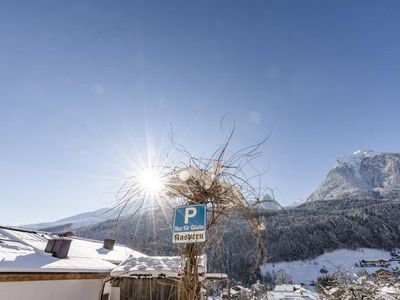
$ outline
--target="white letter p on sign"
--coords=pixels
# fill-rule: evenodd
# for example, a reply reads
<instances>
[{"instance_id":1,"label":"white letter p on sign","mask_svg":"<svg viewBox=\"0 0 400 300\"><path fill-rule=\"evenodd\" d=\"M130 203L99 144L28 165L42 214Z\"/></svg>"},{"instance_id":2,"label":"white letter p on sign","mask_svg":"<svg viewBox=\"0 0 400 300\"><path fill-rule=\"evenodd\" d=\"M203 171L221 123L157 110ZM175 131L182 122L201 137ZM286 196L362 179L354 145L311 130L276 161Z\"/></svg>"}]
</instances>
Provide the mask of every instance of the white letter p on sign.
<instances>
[{"instance_id":1,"label":"white letter p on sign","mask_svg":"<svg viewBox=\"0 0 400 300\"><path fill-rule=\"evenodd\" d=\"M188 224L189 220L189 218L191 218L195 216L196 216L197 212L197 208L193 207L187 207L189 208L185 208L184 220L184 224Z\"/></svg>"}]
</instances>

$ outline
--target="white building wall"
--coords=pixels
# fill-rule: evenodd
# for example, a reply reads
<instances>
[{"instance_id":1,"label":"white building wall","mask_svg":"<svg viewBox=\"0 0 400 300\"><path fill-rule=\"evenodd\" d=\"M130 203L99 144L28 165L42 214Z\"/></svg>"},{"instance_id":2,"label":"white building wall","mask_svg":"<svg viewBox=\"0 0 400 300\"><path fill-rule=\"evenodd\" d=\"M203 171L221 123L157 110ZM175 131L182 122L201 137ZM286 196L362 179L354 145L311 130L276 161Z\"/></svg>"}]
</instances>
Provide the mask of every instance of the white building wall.
<instances>
[{"instance_id":1,"label":"white building wall","mask_svg":"<svg viewBox=\"0 0 400 300\"><path fill-rule=\"evenodd\" d=\"M104 287L103 294L107 294L109 295L107 300L120 300L120 288L118 287L111 287L110 283L109 281L105 283Z\"/></svg>"},{"instance_id":2,"label":"white building wall","mask_svg":"<svg viewBox=\"0 0 400 300\"><path fill-rule=\"evenodd\" d=\"M99 300L102 288L103 281L98 279L89 279L87 280L64 280L42 281L30 281L8 282L0 282L0 300Z\"/></svg>"}]
</instances>

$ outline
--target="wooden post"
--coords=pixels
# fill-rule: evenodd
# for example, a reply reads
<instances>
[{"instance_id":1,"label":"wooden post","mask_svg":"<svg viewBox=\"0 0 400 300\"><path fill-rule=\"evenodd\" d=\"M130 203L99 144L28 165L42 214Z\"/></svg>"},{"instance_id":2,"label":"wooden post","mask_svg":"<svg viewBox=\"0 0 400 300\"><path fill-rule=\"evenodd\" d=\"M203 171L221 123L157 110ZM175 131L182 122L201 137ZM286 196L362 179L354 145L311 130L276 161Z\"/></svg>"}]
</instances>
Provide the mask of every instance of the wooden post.
<instances>
[{"instance_id":1,"label":"wooden post","mask_svg":"<svg viewBox=\"0 0 400 300\"><path fill-rule=\"evenodd\" d=\"M198 256L196 252L196 244L191 244L183 247L183 254L186 260L185 262L183 278L182 277L183 295L183 300L200 300L200 283L198 271Z\"/></svg>"}]
</instances>

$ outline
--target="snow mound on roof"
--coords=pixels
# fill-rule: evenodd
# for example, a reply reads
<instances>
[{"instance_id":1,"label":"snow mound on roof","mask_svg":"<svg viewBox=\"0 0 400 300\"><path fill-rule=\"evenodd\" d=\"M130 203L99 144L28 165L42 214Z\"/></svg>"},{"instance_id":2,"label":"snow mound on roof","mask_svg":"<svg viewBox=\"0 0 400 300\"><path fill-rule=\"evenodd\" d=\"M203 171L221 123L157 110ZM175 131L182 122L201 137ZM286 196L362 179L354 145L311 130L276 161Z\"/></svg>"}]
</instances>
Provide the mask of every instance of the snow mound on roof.
<instances>
[{"instance_id":1,"label":"snow mound on roof","mask_svg":"<svg viewBox=\"0 0 400 300\"><path fill-rule=\"evenodd\" d=\"M155 256L151 257L146 257L130 258L114 269L111 273L112 276L122 276L126 274L132 275L133 274L148 274L153 275L166 274L171 275L178 274L181 269L181 258L178 256L167 257L159 256Z\"/></svg>"},{"instance_id":2,"label":"snow mound on roof","mask_svg":"<svg viewBox=\"0 0 400 300\"><path fill-rule=\"evenodd\" d=\"M179 256L148 256L144 257L130 257L111 272L111 276L117 277L121 276L144 275L154 276L165 275L169 277L178 277L182 272L182 258ZM206 261L205 256L199 256L199 273L204 273L206 270Z\"/></svg>"}]
</instances>

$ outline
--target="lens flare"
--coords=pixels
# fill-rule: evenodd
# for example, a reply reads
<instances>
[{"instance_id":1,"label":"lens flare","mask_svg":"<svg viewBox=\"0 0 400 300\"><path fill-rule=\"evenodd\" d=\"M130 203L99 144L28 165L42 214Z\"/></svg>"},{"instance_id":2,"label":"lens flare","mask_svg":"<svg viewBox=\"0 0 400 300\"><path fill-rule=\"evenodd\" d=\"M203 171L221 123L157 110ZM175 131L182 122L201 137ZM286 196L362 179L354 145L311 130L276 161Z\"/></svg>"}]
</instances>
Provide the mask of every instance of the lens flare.
<instances>
[{"instance_id":1,"label":"lens flare","mask_svg":"<svg viewBox=\"0 0 400 300\"><path fill-rule=\"evenodd\" d=\"M165 190L165 178L160 171L156 169L148 168L149 169L144 169L138 172L139 173L135 176L139 191L143 196L153 198L161 197Z\"/></svg>"}]
</instances>

